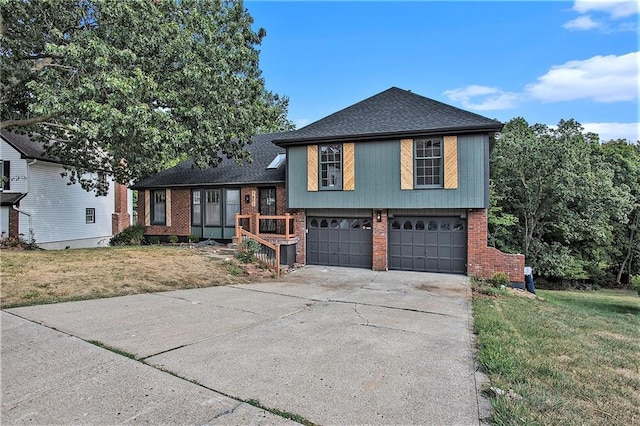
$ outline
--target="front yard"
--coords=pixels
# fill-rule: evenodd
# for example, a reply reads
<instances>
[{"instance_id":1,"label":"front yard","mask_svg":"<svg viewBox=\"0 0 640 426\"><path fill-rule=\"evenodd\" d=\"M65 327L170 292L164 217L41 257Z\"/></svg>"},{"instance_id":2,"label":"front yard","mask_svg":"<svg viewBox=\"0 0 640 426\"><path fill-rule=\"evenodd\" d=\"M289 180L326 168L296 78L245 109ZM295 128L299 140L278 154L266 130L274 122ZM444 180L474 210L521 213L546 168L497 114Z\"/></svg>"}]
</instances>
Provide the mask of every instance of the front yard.
<instances>
[{"instance_id":1,"label":"front yard","mask_svg":"<svg viewBox=\"0 0 640 426\"><path fill-rule=\"evenodd\" d=\"M122 295L249 282L253 280L240 268L235 260L227 262L207 256L207 249L199 249L187 246L139 246L135 247L115 247L56 251L26 250L2 250L0 254L0 307L5 308L35 304L52 303L64 301L117 296Z\"/></svg>"},{"instance_id":2,"label":"front yard","mask_svg":"<svg viewBox=\"0 0 640 426\"><path fill-rule=\"evenodd\" d=\"M545 300L508 296L489 297L480 295L474 298L474 328L478 335L479 359L490 378L490 388L486 392L491 398L494 409L493 423L504 425L556 424L577 425L640 425L640 299L636 292L603 290L590 292L540 291L536 292Z\"/></svg>"}]
</instances>

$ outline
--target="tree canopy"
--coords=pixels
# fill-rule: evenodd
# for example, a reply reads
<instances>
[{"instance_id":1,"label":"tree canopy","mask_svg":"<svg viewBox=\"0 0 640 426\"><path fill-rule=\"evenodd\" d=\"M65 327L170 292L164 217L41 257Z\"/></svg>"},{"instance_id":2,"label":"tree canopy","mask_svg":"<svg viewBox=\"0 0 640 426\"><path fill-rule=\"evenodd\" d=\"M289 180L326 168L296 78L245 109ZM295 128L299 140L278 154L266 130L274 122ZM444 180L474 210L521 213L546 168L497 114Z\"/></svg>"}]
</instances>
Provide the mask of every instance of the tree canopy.
<instances>
[{"instance_id":1,"label":"tree canopy","mask_svg":"<svg viewBox=\"0 0 640 426\"><path fill-rule=\"evenodd\" d=\"M574 120L563 120L554 128L539 124L530 125L522 118L514 118L506 124L491 153L491 206L489 217L490 242L504 251L524 253L537 274L555 281L611 283L621 283L624 274L626 278L639 271L640 241L638 235L640 196L640 151L637 146L626 141L612 141L601 144L597 135L585 132L580 124Z\"/></svg>"},{"instance_id":2,"label":"tree canopy","mask_svg":"<svg viewBox=\"0 0 640 426\"><path fill-rule=\"evenodd\" d=\"M266 33L264 29L252 30L253 19L240 1L198 0L3 0L0 4L2 23L0 30L0 69L3 77L0 101L0 128L28 134L47 143L47 154L63 161L67 166L70 180L103 194L106 189L96 172L108 172L119 182L127 183L158 171L169 161L190 156L199 167L214 165L224 156L249 161L245 146L256 133L292 128L286 117L288 99L267 91L259 67L259 46Z\"/></svg>"}]
</instances>

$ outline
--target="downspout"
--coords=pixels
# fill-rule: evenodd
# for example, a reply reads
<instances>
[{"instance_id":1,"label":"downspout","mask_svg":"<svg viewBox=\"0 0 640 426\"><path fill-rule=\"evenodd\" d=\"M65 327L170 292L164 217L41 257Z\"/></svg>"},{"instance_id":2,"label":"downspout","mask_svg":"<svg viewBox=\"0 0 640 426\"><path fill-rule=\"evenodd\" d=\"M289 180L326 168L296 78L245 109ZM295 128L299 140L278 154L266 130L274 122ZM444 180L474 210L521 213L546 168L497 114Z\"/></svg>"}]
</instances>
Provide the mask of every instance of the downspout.
<instances>
[{"instance_id":1,"label":"downspout","mask_svg":"<svg viewBox=\"0 0 640 426\"><path fill-rule=\"evenodd\" d=\"M33 234L32 217L31 213L28 213L20 209L14 205L12 205L13 210L14 210L25 215L29 218L29 243L33 243ZM27 163L27 195L30 191L31 185L31 180L29 171L31 166L37 163L38 159L33 159L31 162Z\"/></svg>"}]
</instances>

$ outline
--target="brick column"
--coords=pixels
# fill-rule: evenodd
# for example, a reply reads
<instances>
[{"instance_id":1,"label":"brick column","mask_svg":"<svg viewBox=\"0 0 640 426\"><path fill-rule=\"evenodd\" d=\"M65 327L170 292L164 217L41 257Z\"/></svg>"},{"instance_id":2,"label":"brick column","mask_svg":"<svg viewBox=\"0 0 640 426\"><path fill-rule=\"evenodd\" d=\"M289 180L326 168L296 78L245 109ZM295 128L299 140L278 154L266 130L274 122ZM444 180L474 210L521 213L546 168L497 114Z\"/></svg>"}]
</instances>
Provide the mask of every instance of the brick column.
<instances>
[{"instance_id":1,"label":"brick column","mask_svg":"<svg viewBox=\"0 0 640 426\"><path fill-rule=\"evenodd\" d=\"M19 213L10 206L9 209L9 215L8 219L9 223L8 226L8 237L18 237L19 231Z\"/></svg>"},{"instance_id":2,"label":"brick column","mask_svg":"<svg viewBox=\"0 0 640 426\"><path fill-rule=\"evenodd\" d=\"M115 235L121 232L122 230L130 225L130 215L128 212L128 196L127 187L124 185L116 182L114 186L114 212L112 215L112 234Z\"/></svg>"},{"instance_id":3,"label":"brick column","mask_svg":"<svg viewBox=\"0 0 640 426\"><path fill-rule=\"evenodd\" d=\"M295 217L294 224L295 230L295 234L298 239L296 247L296 258L295 262L299 264L306 264L306 214L304 210L299 210L291 213Z\"/></svg>"},{"instance_id":4,"label":"brick column","mask_svg":"<svg viewBox=\"0 0 640 426\"><path fill-rule=\"evenodd\" d=\"M372 269L378 271L384 271L388 270L388 238L387 234L388 230L388 221L387 210L379 210L376 209L372 211L372 241L373 245L372 262ZM377 222L377 215L378 211L381 211L381 221Z\"/></svg>"}]
</instances>

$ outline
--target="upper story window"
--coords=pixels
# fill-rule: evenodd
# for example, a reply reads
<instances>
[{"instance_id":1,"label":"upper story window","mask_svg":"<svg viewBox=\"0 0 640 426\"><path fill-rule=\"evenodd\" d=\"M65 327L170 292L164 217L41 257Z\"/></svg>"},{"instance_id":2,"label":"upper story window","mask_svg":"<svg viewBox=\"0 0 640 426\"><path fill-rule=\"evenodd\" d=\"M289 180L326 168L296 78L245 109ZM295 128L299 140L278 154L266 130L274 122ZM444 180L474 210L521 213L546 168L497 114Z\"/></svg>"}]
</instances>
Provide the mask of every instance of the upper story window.
<instances>
[{"instance_id":1,"label":"upper story window","mask_svg":"<svg viewBox=\"0 0 640 426\"><path fill-rule=\"evenodd\" d=\"M0 167L2 168L1 172L1 184L0 188L3 190L10 190L10 161L3 160L5 161L0 161Z\"/></svg>"},{"instance_id":2,"label":"upper story window","mask_svg":"<svg viewBox=\"0 0 640 426\"><path fill-rule=\"evenodd\" d=\"M166 225L166 190L152 190L150 199L151 203L151 225Z\"/></svg>"},{"instance_id":3,"label":"upper story window","mask_svg":"<svg viewBox=\"0 0 640 426\"><path fill-rule=\"evenodd\" d=\"M96 221L95 213L95 208L86 208L85 211L85 219L87 224L95 223Z\"/></svg>"},{"instance_id":4,"label":"upper story window","mask_svg":"<svg viewBox=\"0 0 640 426\"><path fill-rule=\"evenodd\" d=\"M319 160L320 174L319 178L320 184L320 189L331 190L341 190L343 185L342 162L342 146L340 143L335 145L320 145L319 150Z\"/></svg>"},{"instance_id":5,"label":"upper story window","mask_svg":"<svg viewBox=\"0 0 640 426\"><path fill-rule=\"evenodd\" d=\"M415 187L430 187L441 188L443 185L443 161L442 140L438 138L432 138L430 139L421 139L415 140L414 146L415 150L414 165Z\"/></svg>"},{"instance_id":6,"label":"upper story window","mask_svg":"<svg viewBox=\"0 0 640 426\"><path fill-rule=\"evenodd\" d=\"M284 153L278 153L274 159L272 161L267 167L267 169L278 169L286 160L286 154Z\"/></svg>"}]
</instances>

